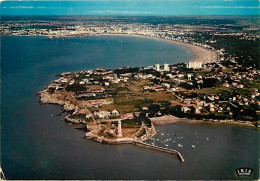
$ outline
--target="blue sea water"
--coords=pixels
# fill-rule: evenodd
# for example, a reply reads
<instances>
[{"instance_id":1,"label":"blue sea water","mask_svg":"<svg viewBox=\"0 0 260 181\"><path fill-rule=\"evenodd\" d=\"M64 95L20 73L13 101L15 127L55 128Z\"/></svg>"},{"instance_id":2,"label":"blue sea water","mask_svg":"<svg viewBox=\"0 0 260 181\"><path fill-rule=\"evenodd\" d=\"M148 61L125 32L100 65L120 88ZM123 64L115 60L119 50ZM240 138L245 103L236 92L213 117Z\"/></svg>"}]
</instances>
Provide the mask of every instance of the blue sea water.
<instances>
[{"instance_id":1,"label":"blue sea water","mask_svg":"<svg viewBox=\"0 0 260 181\"><path fill-rule=\"evenodd\" d=\"M132 145L103 145L84 139L84 132L73 128L77 128L64 122L65 113L59 116L62 107L55 105L48 105L40 106L36 92L42 89L54 79L56 74L67 71L75 71L93 69L98 67L113 68L125 66L146 66L155 64L185 62L193 57L187 48L156 40L143 38L125 37L97 36L99 37L58 38L48 39L44 37L1 37L1 165L8 179L241 179L235 175L235 168L246 167L255 169L250 179L259 177L258 169L259 131L255 130L231 126L194 125L178 124L157 127L159 133L156 138L160 140L171 138L172 142L167 144L172 148L179 150L185 158L185 163L180 163L176 156L163 153ZM159 141L157 145L164 146ZM177 144L183 144L181 149ZM194 150L191 145L197 145ZM178 139L175 135L182 138Z\"/></svg>"}]
</instances>

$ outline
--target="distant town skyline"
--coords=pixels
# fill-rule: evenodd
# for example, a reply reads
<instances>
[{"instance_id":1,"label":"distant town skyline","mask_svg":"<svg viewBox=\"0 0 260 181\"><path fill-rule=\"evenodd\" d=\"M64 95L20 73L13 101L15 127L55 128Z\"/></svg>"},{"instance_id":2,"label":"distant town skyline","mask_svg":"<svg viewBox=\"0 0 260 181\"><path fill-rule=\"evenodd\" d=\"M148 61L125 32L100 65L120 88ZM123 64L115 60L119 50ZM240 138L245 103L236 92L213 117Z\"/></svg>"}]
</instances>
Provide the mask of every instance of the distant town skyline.
<instances>
[{"instance_id":1,"label":"distant town skyline","mask_svg":"<svg viewBox=\"0 0 260 181\"><path fill-rule=\"evenodd\" d=\"M16 1L12 0L0 0L0 14L3 15L160 15L164 16L171 15L260 15L260 0L87 0L83 1L75 0L60 0L52 1L40 0L42 1L34 0L35 1L23 0Z\"/></svg>"}]
</instances>

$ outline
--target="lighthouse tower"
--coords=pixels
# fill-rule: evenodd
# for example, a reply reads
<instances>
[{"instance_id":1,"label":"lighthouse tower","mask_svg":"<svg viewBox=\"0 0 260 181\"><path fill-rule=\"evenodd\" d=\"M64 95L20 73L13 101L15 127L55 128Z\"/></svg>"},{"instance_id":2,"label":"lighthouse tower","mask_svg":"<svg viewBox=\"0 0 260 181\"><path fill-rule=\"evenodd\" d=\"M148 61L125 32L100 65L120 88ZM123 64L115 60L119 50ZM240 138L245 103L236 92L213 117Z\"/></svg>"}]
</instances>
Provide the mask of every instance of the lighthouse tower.
<instances>
[{"instance_id":1,"label":"lighthouse tower","mask_svg":"<svg viewBox=\"0 0 260 181\"><path fill-rule=\"evenodd\" d=\"M122 137L121 123L121 120L119 120L118 123L118 130L117 137Z\"/></svg>"}]
</instances>

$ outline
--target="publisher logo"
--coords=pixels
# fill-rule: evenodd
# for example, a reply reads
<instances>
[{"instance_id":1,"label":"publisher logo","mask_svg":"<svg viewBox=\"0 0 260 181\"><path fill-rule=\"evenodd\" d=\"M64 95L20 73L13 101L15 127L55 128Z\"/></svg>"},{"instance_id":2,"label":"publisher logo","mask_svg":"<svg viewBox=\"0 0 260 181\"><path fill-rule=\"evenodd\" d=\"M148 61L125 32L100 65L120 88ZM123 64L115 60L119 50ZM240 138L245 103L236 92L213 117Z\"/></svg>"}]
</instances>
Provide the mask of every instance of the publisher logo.
<instances>
[{"instance_id":1,"label":"publisher logo","mask_svg":"<svg viewBox=\"0 0 260 181\"><path fill-rule=\"evenodd\" d=\"M253 169L249 168L238 168L240 169L236 169L236 172L238 176L251 176L251 175L253 171Z\"/></svg>"}]
</instances>

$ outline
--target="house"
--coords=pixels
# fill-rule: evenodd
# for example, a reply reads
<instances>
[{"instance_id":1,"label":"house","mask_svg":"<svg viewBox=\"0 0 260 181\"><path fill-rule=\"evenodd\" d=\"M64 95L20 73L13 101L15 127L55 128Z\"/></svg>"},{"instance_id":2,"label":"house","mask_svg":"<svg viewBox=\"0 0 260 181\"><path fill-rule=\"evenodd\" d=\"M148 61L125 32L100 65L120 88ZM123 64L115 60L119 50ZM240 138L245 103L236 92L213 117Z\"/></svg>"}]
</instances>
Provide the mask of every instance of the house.
<instances>
[{"instance_id":1,"label":"house","mask_svg":"<svg viewBox=\"0 0 260 181\"><path fill-rule=\"evenodd\" d=\"M210 112L215 112L216 110L216 108L214 107L210 107Z\"/></svg>"},{"instance_id":2,"label":"house","mask_svg":"<svg viewBox=\"0 0 260 181\"><path fill-rule=\"evenodd\" d=\"M238 84L235 82L234 83L233 81L232 86L237 87Z\"/></svg>"},{"instance_id":3,"label":"house","mask_svg":"<svg viewBox=\"0 0 260 181\"><path fill-rule=\"evenodd\" d=\"M134 118L134 114L132 113L126 113L122 115L122 118L125 119L133 119Z\"/></svg>"},{"instance_id":4,"label":"house","mask_svg":"<svg viewBox=\"0 0 260 181\"><path fill-rule=\"evenodd\" d=\"M82 85L86 83L84 81L80 81L79 84Z\"/></svg>"},{"instance_id":5,"label":"house","mask_svg":"<svg viewBox=\"0 0 260 181\"><path fill-rule=\"evenodd\" d=\"M146 90L150 90L150 87L148 86L143 86L143 90L145 91Z\"/></svg>"},{"instance_id":6,"label":"house","mask_svg":"<svg viewBox=\"0 0 260 181\"><path fill-rule=\"evenodd\" d=\"M231 86L227 83L224 83L223 85L224 87L228 87Z\"/></svg>"},{"instance_id":7,"label":"house","mask_svg":"<svg viewBox=\"0 0 260 181\"><path fill-rule=\"evenodd\" d=\"M207 97L210 101L214 101L215 99L214 95L210 95L212 96L207 96Z\"/></svg>"},{"instance_id":8,"label":"house","mask_svg":"<svg viewBox=\"0 0 260 181\"><path fill-rule=\"evenodd\" d=\"M120 79L117 78L117 79L111 81L111 82L116 84L120 82Z\"/></svg>"},{"instance_id":9,"label":"house","mask_svg":"<svg viewBox=\"0 0 260 181\"><path fill-rule=\"evenodd\" d=\"M151 86L150 90L155 91L163 91L165 89L160 85L156 85L152 87Z\"/></svg>"},{"instance_id":10,"label":"house","mask_svg":"<svg viewBox=\"0 0 260 181\"><path fill-rule=\"evenodd\" d=\"M190 111L192 110L188 107L190 106L181 106L181 111L185 113L189 112Z\"/></svg>"},{"instance_id":11,"label":"house","mask_svg":"<svg viewBox=\"0 0 260 181\"><path fill-rule=\"evenodd\" d=\"M94 116L101 119L108 118L110 116L110 112L105 110L100 110L98 111L94 111Z\"/></svg>"},{"instance_id":12,"label":"house","mask_svg":"<svg viewBox=\"0 0 260 181\"><path fill-rule=\"evenodd\" d=\"M93 114L89 113L87 114L86 115L86 119L88 119L92 117L92 115Z\"/></svg>"},{"instance_id":13,"label":"house","mask_svg":"<svg viewBox=\"0 0 260 181\"><path fill-rule=\"evenodd\" d=\"M171 85L167 83L163 83L162 85L166 88L170 88Z\"/></svg>"},{"instance_id":14,"label":"house","mask_svg":"<svg viewBox=\"0 0 260 181\"><path fill-rule=\"evenodd\" d=\"M143 110L148 110L148 107L142 107Z\"/></svg>"},{"instance_id":15,"label":"house","mask_svg":"<svg viewBox=\"0 0 260 181\"><path fill-rule=\"evenodd\" d=\"M259 92L255 92L252 94L256 96L255 97L259 96L260 94Z\"/></svg>"},{"instance_id":16,"label":"house","mask_svg":"<svg viewBox=\"0 0 260 181\"><path fill-rule=\"evenodd\" d=\"M195 114L201 114L201 112L199 108L199 107L194 104L182 104L181 107L181 111L185 113L189 112L194 111Z\"/></svg>"},{"instance_id":17,"label":"house","mask_svg":"<svg viewBox=\"0 0 260 181\"><path fill-rule=\"evenodd\" d=\"M178 91L178 88L172 88L171 91L174 92Z\"/></svg>"},{"instance_id":18,"label":"house","mask_svg":"<svg viewBox=\"0 0 260 181\"><path fill-rule=\"evenodd\" d=\"M192 102L191 98L187 98L182 101L186 104L191 104L191 100Z\"/></svg>"},{"instance_id":19,"label":"house","mask_svg":"<svg viewBox=\"0 0 260 181\"><path fill-rule=\"evenodd\" d=\"M244 88L244 85L242 84L240 84L236 87L239 88Z\"/></svg>"},{"instance_id":20,"label":"house","mask_svg":"<svg viewBox=\"0 0 260 181\"><path fill-rule=\"evenodd\" d=\"M76 97L94 97L98 96L94 93L87 93L83 94L80 94Z\"/></svg>"},{"instance_id":21,"label":"house","mask_svg":"<svg viewBox=\"0 0 260 181\"><path fill-rule=\"evenodd\" d=\"M112 115L119 115L119 111L118 111L115 109L111 111Z\"/></svg>"},{"instance_id":22,"label":"house","mask_svg":"<svg viewBox=\"0 0 260 181\"><path fill-rule=\"evenodd\" d=\"M218 112L223 112L223 108L222 107L218 107Z\"/></svg>"},{"instance_id":23,"label":"house","mask_svg":"<svg viewBox=\"0 0 260 181\"><path fill-rule=\"evenodd\" d=\"M129 78L128 77L124 77L123 80L123 82L128 82Z\"/></svg>"}]
</instances>

